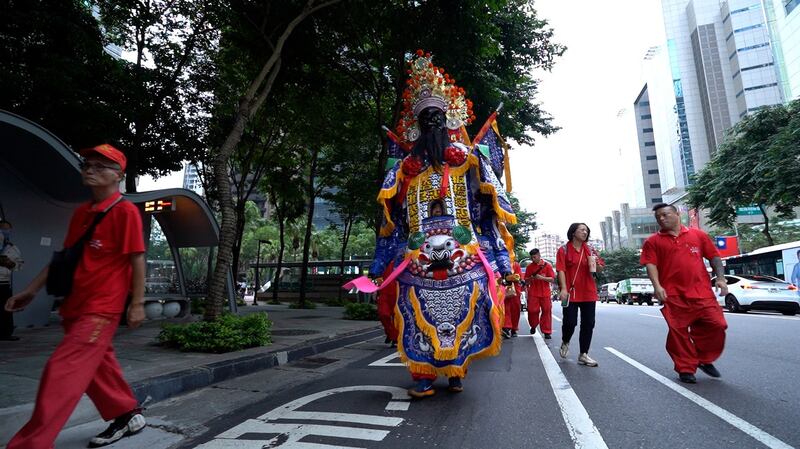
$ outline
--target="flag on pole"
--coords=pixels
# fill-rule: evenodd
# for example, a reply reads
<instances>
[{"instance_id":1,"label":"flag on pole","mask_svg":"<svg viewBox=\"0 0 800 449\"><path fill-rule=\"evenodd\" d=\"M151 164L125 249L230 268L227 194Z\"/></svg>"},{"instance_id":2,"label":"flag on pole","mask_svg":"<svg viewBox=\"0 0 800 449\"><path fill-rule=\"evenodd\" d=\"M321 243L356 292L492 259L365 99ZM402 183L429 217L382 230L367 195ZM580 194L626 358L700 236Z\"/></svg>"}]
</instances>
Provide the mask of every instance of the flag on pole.
<instances>
[{"instance_id":1,"label":"flag on pole","mask_svg":"<svg viewBox=\"0 0 800 449\"><path fill-rule=\"evenodd\" d=\"M738 243L738 236L716 236L715 241L716 245L721 257L726 257L738 255L740 254Z\"/></svg>"},{"instance_id":2,"label":"flag on pole","mask_svg":"<svg viewBox=\"0 0 800 449\"><path fill-rule=\"evenodd\" d=\"M477 144L486 145L489 150L489 159L493 170L498 179L502 178L505 174L505 187L507 192L511 192L512 188L509 157L508 152L508 146L503 139L499 131L496 119L498 112L494 112L490 116L479 132L472 141Z\"/></svg>"}]
</instances>

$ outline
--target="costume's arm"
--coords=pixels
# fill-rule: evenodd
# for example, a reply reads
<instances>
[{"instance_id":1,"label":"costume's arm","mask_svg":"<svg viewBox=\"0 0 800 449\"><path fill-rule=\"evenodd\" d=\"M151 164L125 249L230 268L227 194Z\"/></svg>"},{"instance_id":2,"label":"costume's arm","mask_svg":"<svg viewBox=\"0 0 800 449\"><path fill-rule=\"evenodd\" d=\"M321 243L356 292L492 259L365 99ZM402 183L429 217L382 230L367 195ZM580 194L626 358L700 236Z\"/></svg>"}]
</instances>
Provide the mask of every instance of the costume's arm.
<instances>
[{"instance_id":1,"label":"costume's arm","mask_svg":"<svg viewBox=\"0 0 800 449\"><path fill-rule=\"evenodd\" d=\"M503 277L512 273L512 268L508 251L497 227L496 218L494 214L490 212L492 209L483 209L488 213L485 213L483 218L480 223L481 235L489 242L499 271Z\"/></svg>"},{"instance_id":2,"label":"costume's arm","mask_svg":"<svg viewBox=\"0 0 800 449\"><path fill-rule=\"evenodd\" d=\"M376 246L374 258L369 270L369 275L374 278L382 275L388 265L396 258L399 249L405 245L405 239L400 237L397 227L388 237L378 237L376 241Z\"/></svg>"}]
</instances>

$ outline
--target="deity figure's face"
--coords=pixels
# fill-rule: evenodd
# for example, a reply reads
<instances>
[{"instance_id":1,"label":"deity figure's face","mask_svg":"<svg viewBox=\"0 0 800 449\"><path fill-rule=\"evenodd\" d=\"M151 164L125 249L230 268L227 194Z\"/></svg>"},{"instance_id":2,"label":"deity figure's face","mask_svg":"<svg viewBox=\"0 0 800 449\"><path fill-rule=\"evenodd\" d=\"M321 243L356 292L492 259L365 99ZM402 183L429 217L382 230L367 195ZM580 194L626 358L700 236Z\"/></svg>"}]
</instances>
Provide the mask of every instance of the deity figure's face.
<instances>
[{"instance_id":1,"label":"deity figure's face","mask_svg":"<svg viewBox=\"0 0 800 449\"><path fill-rule=\"evenodd\" d=\"M436 167L440 166L444 159L444 151L450 144L448 132L446 126L445 112L435 107L429 107L420 112L417 118L420 129L420 135L412 151L415 156L427 161Z\"/></svg>"}]
</instances>

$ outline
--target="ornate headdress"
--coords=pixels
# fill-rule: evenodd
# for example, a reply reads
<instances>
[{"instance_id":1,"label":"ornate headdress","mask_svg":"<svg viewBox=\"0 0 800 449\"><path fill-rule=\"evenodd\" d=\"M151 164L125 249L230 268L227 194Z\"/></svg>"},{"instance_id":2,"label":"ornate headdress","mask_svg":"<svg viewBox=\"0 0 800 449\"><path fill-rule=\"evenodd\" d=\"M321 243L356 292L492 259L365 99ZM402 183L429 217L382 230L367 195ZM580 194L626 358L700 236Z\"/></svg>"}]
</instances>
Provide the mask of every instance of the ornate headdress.
<instances>
[{"instance_id":1,"label":"ornate headdress","mask_svg":"<svg viewBox=\"0 0 800 449\"><path fill-rule=\"evenodd\" d=\"M445 112L446 120L446 126L451 130L457 130L475 120L472 110L472 102L465 98L465 90L455 85L455 80L441 68L433 65L431 54L418 49L416 54L408 63L409 67L407 71L410 77L406 82L407 86L403 94L404 106L396 131L400 138L407 142L414 142L419 138L420 134L417 117L420 112L429 107L435 107Z\"/></svg>"}]
</instances>

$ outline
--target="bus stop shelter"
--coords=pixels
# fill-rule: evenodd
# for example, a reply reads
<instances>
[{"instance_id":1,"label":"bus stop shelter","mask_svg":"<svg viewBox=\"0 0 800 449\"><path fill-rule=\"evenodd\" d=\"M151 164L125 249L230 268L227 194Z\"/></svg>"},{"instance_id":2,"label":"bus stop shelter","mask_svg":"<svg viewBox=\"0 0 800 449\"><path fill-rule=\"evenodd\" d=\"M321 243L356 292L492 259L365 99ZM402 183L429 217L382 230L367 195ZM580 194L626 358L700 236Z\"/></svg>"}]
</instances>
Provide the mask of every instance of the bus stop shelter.
<instances>
[{"instance_id":1,"label":"bus stop shelter","mask_svg":"<svg viewBox=\"0 0 800 449\"><path fill-rule=\"evenodd\" d=\"M13 224L12 242L20 248L25 262L21 270L14 273L12 289L16 292L28 284L49 261L53 251L61 249L72 212L78 205L90 199L90 191L82 185L79 167L80 157L57 137L36 123L9 112L0 110L0 216ZM147 243L153 224L157 223L171 251L177 282L168 292L147 295L147 300L162 302L172 299L182 303L181 313L187 312L188 299L194 292L190 291L181 258L182 248L206 248L210 257L218 243L219 227L206 202L192 191L184 189L168 189L126 195L141 211ZM30 307L15 316L15 324L20 327L47 326L55 299L42 291ZM228 301L232 309L236 308L232 278L229 274L227 282Z\"/></svg>"}]
</instances>

